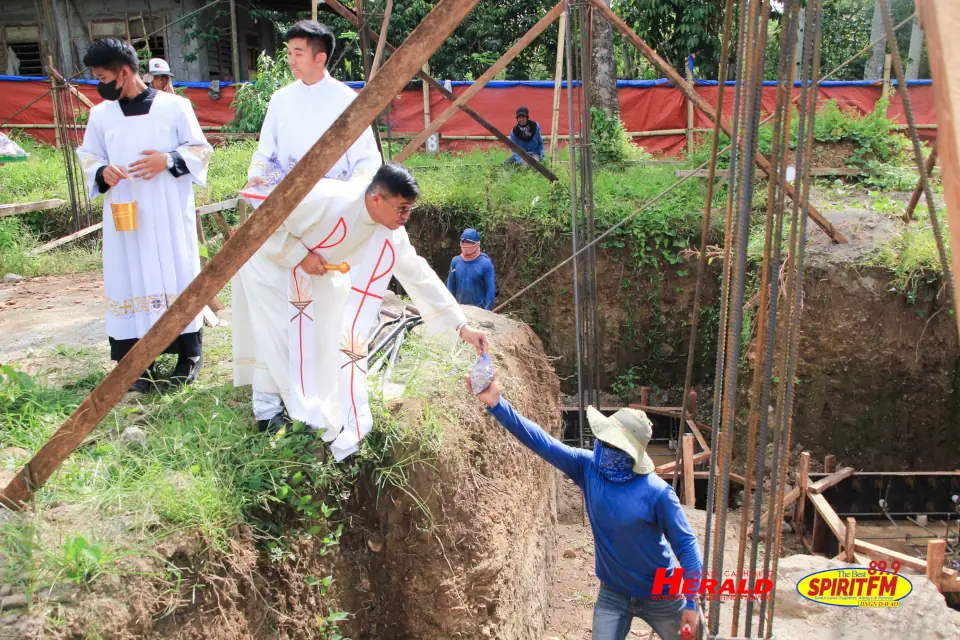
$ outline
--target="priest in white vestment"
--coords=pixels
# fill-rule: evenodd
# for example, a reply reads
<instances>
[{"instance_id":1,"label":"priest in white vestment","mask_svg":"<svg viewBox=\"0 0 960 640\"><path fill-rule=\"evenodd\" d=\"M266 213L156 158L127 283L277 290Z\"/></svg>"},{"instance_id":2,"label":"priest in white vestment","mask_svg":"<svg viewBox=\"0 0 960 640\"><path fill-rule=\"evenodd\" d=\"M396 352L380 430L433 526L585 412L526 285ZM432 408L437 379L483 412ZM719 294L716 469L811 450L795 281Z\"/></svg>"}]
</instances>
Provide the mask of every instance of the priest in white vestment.
<instances>
[{"instance_id":1,"label":"priest in white vestment","mask_svg":"<svg viewBox=\"0 0 960 640\"><path fill-rule=\"evenodd\" d=\"M330 75L326 68L327 61L334 53L335 37L326 26L310 19L294 24L285 34L288 64L297 80L276 92L271 98L261 132L258 148L252 159L246 189L258 188L264 193L273 189L356 98L356 92ZM326 174L326 178L341 180L356 178L370 179L383 162L371 129L367 128L360 137ZM271 391L275 385L255 386L253 394L253 413L263 430L283 422L283 405L279 391ZM265 273L263 265L272 263L262 247L238 273L233 281L233 295L235 299L243 297L252 272ZM283 273L274 270L276 292L286 295L288 277ZM234 319L244 314L234 306Z\"/></svg>"},{"instance_id":2,"label":"priest in white vestment","mask_svg":"<svg viewBox=\"0 0 960 640\"><path fill-rule=\"evenodd\" d=\"M414 178L403 166L392 164L381 167L372 180L321 180L260 250L270 260L246 264L243 289L234 293L234 381L237 386L252 384L255 390L281 394L291 417L323 430L337 461L356 451L360 441L370 430L373 423L367 400L366 343L391 277L396 277L419 310L429 334L453 329L480 354L488 348L486 334L468 326L463 312L438 275L413 248L404 227L420 191ZM325 269L325 264L350 264L347 275ZM279 277L288 280L290 288L279 289L275 283Z\"/></svg>"},{"instance_id":3,"label":"priest in white vestment","mask_svg":"<svg viewBox=\"0 0 960 640\"><path fill-rule=\"evenodd\" d=\"M105 321L113 360L119 361L159 318L201 270L193 190L194 183L204 187L212 148L207 142L188 99L148 88L138 75L138 56L129 42L108 37L92 44L83 60L98 81L98 92L105 101L91 108L82 146L77 151L92 198L105 194L103 206L103 272L106 301ZM195 318L166 352L179 354L170 382L175 387L193 382L202 364L201 340L202 318ZM117 231L111 204L136 202L136 229ZM155 378L152 365L130 390L143 392L151 390Z\"/></svg>"}]
</instances>

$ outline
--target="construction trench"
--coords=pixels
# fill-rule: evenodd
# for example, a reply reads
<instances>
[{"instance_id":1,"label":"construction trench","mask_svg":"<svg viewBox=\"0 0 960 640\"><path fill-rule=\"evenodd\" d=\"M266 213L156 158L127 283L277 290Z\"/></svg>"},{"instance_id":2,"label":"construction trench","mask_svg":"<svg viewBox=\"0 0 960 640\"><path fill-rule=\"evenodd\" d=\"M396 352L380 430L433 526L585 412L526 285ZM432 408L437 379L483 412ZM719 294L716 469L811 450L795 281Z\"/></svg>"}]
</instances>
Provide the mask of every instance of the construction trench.
<instances>
[{"instance_id":1,"label":"construction trench","mask_svg":"<svg viewBox=\"0 0 960 640\"><path fill-rule=\"evenodd\" d=\"M708 116L726 114L714 127L703 229L709 230L711 216L727 216L723 260L708 266L706 231L699 252L683 266L698 272L693 290L675 291L663 347L684 354L655 388L643 387L634 404L648 412L656 426L651 451L659 473L673 483L699 533L707 572L767 577L777 584L771 598L702 601L709 638L960 637L960 614L952 610L960 585L960 472L953 471L960 384L956 313L920 320L876 295L887 285L878 274L852 274L807 251L809 237L831 248L849 239L810 203L814 116L819 69L820 0L808 1L805 40L789 38L779 52L780 83L776 110L766 116L760 105L770 0L742 1L736 43L731 42L733 3L728 0L724 41L736 63L737 83L721 93L720 106L689 97ZM326 637L317 624L310 576L325 571L338 577L331 594L351 617L344 627L355 638L541 638L545 632L563 478L491 424L477 405L454 399L440 366L422 373L429 400L397 400L389 412L408 429L422 429L434 403L453 417L435 461L412 471L409 493L382 499L378 487L361 484L350 507L351 520L337 552L323 556L307 546L297 566L265 564L247 530L238 529L230 555L220 558L190 534L164 542L157 554L191 576L183 588L205 581L222 584L216 594L178 600L171 616L156 615L169 604L147 578L105 580L66 611L60 627L26 616L10 637L83 637L84 624L97 619L103 637L239 638ZM598 244L611 230L597 234L592 198L589 49L585 47L594 18L607 19L664 77L694 96L692 88L599 0L558 4L477 83L477 90L552 22L565 14L568 80L581 88L569 93L572 238L553 258L557 267L532 283L508 278L501 286L501 314L472 311L470 318L490 333L505 392L519 411L571 445L591 445L582 412L588 404L611 412L601 391L610 387L608 361L627 366L649 355L617 353L616 317L623 312ZM215 257L154 327L6 486L0 498L13 512L28 509L31 497L93 430L162 348L213 298L329 167L463 19L476 1L442 0L360 94L357 100ZM796 585L807 573L847 566L879 566L910 575L914 592L895 609L838 611L798 597ZM755 340L743 345L747 243L755 175L769 176L765 236ZM432 265L449 261L455 231L426 216L409 231ZM733 146L727 203L715 209L711 195L723 130ZM527 295L553 300L553 313L530 326L507 316ZM697 333L701 307L714 304L721 310L713 349ZM517 237L504 235L486 246L496 262L507 263ZM757 153L760 120L772 120L775 134L770 159ZM959 199L947 192L953 242L938 238L944 266L945 244L956 246ZM951 9L927 3L931 39L942 41L936 25ZM441 116L397 157L402 160L444 123ZM791 105L797 105L800 144L789 148ZM788 28L799 19L800 0L784 2ZM829 309L837 322L809 331L810 319L826 317ZM943 175L956 170L956 151L944 154ZM800 83L792 83L793 60L803 60ZM948 296L960 294L945 268ZM451 114L469 99L469 92L454 100ZM917 157L922 185L927 182L922 157ZM929 215L936 210L927 185ZM903 75L894 44L894 68Z\"/></svg>"}]
</instances>

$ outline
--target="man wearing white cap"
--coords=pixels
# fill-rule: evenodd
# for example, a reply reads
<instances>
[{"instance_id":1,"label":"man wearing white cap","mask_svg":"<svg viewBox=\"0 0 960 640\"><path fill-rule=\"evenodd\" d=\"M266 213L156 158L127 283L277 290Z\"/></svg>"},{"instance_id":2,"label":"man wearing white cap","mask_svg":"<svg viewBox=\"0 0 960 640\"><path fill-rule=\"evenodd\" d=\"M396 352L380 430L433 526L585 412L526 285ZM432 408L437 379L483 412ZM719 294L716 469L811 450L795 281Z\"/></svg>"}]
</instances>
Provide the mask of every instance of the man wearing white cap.
<instances>
[{"instance_id":1,"label":"man wearing white cap","mask_svg":"<svg viewBox=\"0 0 960 640\"><path fill-rule=\"evenodd\" d=\"M700 617L693 595L686 599L652 598L652 590L657 570L664 569L671 575L676 568L671 549L682 567L684 580L700 578L702 567L699 546L672 487L654 473L655 466L645 451L652 435L652 426L644 411L623 408L608 418L592 407L587 410L588 423L596 438L593 452L567 446L524 417L520 416L500 393L498 377L495 373L490 387L475 395L487 405L491 414L526 447L571 478L583 492L595 543L596 573L601 585L594 611L592 634L593 640L624 640L629 633L633 617L642 618L663 640L673 640L685 636L696 637ZM472 386L467 376L467 387L472 393Z\"/></svg>"},{"instance_id":2,"label":"man wearing white cap","mask_svg":"<svg viewBox=\"0 0 960 640\"><path fill-rule=\"evenodd\" d=\"M164 60L160 58L151 58L148 64L148 74L150 78L146 79L154 89L171 94L175 93L172 82L172 75L169 64Z\"/></svg>"}]
</instances>

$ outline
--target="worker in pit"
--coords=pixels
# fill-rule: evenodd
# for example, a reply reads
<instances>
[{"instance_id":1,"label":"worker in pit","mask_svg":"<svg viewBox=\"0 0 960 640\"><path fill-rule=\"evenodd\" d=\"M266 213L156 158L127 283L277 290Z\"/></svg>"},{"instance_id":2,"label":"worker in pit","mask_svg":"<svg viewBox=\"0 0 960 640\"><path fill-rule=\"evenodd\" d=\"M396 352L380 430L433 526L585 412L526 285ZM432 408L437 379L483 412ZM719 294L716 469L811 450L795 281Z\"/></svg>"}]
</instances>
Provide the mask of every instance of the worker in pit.
<instances>
[{"instance_id":1,"label":"worker in pit","mask_svg":"<svg viewBox=\"0 0 960 640\"><path fill-rule=\"evenodd\" d=\"M160 58L152 58L148 64L148 74L150 78L146 79L154 89L171 94L175 94L173 86L173 79L169 64L164 60Z\"/></svg>"},{"instance_id":2,"label":"worker in pit","mask_svg":"<svg viewBox=\"0 0 960 640\"><path fill-rule=\"evenodd\" d=\"M608 418L592 407L587 410L589 425L597 439L593 451L569 447L545 432L542 428L518 414L500 392L498 376L494 371L493 380L487 389L476 395L500 423L526 447L571 478L582 489L594 539L596 563L595 570L601 584L594 610L592 640L625 640L634 617L642 619L664 640L675 640L683 636L696 637L699 621L699 612L693 596L651 596L657 569L665 569L669 578L676 568L671 549L679 560L685 582L689 579L699 580L702 569L701 554L694 534L672 487L654 472L654 464L645 451L652 434L652 425L644 412L623 408ZM466 379L467 389L473 392L469 375Z\"/></svg>"},{"instance_id":3,"label":"worker in pit","mask_svg":"<svg viewBox=\"0 0 960 640\"><path fill-rule=\"evenodd\" d=\"M461 254L452 259L446 284L449 291L461 305L470 305L492 311L496 290L496 279L493 263L487 254L482 252L480 235L475 229L464 229L460 239Z\"/></svg>"},{"instance_id":4,"label":"worker in pit","mask_svg":"<svg viewBox=\"0 0 960 640\"><path fill-rule=\"evenodd\" d=\"M527 107L521 106L516 111L517 124L510 133L511 140L524 150L529 155L538 161L542 161L544 157L544 146L539 124L535 121L529 119L529 111ZM525 164L518 154L514 153L503 164L508 165L521 165Z\"/></svg>"}]
</instances>

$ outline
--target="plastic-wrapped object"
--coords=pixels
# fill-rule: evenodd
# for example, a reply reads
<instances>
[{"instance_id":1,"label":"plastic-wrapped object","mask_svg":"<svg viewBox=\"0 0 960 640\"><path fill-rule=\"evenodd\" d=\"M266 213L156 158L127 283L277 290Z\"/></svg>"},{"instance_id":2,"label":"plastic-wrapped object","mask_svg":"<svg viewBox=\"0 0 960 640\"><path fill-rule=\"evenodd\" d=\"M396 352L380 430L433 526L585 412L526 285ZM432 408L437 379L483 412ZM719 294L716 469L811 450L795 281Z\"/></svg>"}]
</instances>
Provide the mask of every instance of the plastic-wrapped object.
<instances>
[{"instance_id":1,"label":"plastic-wrapped object","mask_svg":"<svg viewBox=\"0 0 960 640\"><path fill-rule=\"evenodd\" d=\"M29 155L18 145L12 140L4 134L0 132L0 163L17 162L26 161Z\"/></svg>"},{"instance_id":2,"label":"plastic-wrapped object","mask_svg":"<svg viewBox=\"0 0 960 640\"><path fill-rule=\"evenodd\" d=\"M471 368L469 375L472 390L475 395L481 393L487 389L493 381L494 377L494 369L492 361L487 354L483 354Z\"/></svg>"}]
</instances>

